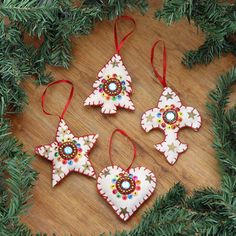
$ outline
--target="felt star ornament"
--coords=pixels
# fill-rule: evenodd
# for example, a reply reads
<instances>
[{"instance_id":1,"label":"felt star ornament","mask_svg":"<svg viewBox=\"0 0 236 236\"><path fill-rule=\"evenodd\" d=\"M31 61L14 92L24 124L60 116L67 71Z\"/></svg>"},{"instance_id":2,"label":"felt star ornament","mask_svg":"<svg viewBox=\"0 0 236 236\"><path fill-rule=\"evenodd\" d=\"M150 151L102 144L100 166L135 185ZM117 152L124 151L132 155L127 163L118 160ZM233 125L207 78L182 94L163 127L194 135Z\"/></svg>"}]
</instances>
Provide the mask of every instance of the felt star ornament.
<instances>
[{"instance_id":1,"label":"felt star ornament","mask_svg":"<svg viewBox=\"0 0 236 236\"><path fill-rule=\"evenodd\" d=\"M167 86L166 81L166 49L164 45L163 54L163 77L159 74L153 63L154 53L155 46L161 41L159 40L154 43L154 44L151 50L151 64L153 68L154 73L159 81L160 81L164 88L162 94L159 99L157 107L150 109L143 114L141 120L141 126L147 133L153 129L159 129L163 131L165 136L164 141L159 144L156 144L155 147L158 151L162 152L166 158L169 164L173 164L177 161L179 154L180 154L187 150L187 145L180 142L178 138L178 132L183 128L187 127L192 128L195 132L200 128L201 124L201 117L196 108L183 106L179 98L176 94L171 88Z\"/></svg>"},{"instance_id":2,"label":"felt star ornament","mask_svg":"<svg viewBox=\"0 0 236 236\"><path fill-rule=\"evenodd\" d=\"M201 118L199 112L195 108L187 106L183 106L178 96L173 92L171 88L165 87L161 96L158 103L157 107L149 110L144 113L141 120L141 125L143 129L147 132L158 128L164 132L165 137L163 142L155 145L156 149L164 154L167 160L170 164L174 164L176 161L180 153L184 152L187 148L187 144L181 143L178 139L178 133L181 128L189 127L196 131L200 128L201 124Z\"/></svg>"},{"instance_id":3,"label":"felt star ornament","mask_svg":"<svg viewBox=\"0 0 236 236\"><path fill-rule=\"evenodd\" d=\"M85 106L100 106L102 114L115 114L118 107L127 109L128 110L135 110L134 105L130 97L132 92L131 83L131 78L125 66L119 53L121 48L128 37L132 34L134 30L125 35L119 44L118 43L116 25L117 27L117 21L122 18L122 19L131 20L135 26L135 22L133 18L128 16L122 16L115 21L114 34L116 49L116 53L112 57L99 72L97 76L97 80L93 84L94 91L88 96L84 103Z\"/></svg>"},{"instance_id":4,"label":"felt star ornament","mask_svg":"<svg viewBox=\"0 0 236 236\"><path fill-rule=\"evenodd\" d=\"M42 108L44 113L48 115L54 115L44 110L44 101L47 89L51 86L55 84L62 83L69 83L72 87L69 98L66 104L62 113L59 117L60 119L57 130L56 135L54 142L46 145L42 145L35 148L35 153L48 160L52 162L52 185L53 187L57 184L71 172L76 172L91 177L96 178L95 171L91 163L88 158L89 153L92 148L96 142L98 135L96 134L90 134L82 136L75 136L68 127L66 123L63 118L66 111L73 96L74 89L73 85L70 81L66 80L58 80L48 85L44 92L42 96Z\"/></svg>"},{"instance_id":5,"label":"felt star ornament","mask_svg":"<svg viewBox=\"0 0 236 236\"><path fill-rule=\"evenodd\" d=\"M98 135L92 134L79 137L74 136L68 127L63 119L61 119L57 130L56 137L55 141L53 143L36 147L35 152L39 155L43 157L52 162L53 167L52 174L52 185L53 187L61 181L65 177L71 172L77 172L91 177L96 178L96 174L92 165L88 158L88 154L96 142Z\"/></svg>"}]
</instances>

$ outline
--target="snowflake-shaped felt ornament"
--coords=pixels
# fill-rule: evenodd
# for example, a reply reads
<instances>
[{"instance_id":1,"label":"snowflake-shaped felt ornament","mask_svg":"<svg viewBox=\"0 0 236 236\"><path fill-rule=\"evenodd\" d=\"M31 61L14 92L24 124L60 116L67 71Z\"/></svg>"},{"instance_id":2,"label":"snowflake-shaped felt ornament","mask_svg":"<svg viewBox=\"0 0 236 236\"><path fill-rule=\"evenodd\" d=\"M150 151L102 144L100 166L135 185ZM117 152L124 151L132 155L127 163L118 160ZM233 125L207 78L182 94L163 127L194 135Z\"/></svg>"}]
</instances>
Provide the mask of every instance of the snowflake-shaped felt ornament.
<instances>
[{"instance_id":1,"label":"snowflake-shaped felt ornament","mask_svg":"<svg viewBox=\"0 0 236 236\"><path fill-rule=\"evenodd\" d=\"M57 129L55 141L51 143L46 145L42 145L35 148L35 153L43 157L52 162L52 185L53 187L57 184L66 176L71 172L75 172L83 174L91 177L96 178L95 171L91 163L88 158L88 154L96 142L98 135L96 134L91 134L79 137L77 137L71 132L63 118L65 111L66 111L73 94L73 88L72 86L71 94L70 98L60 118L59 124ZM73 86L71 82L66 80L59 80L48 85L48 87L53 85L56 83L65 82L70 84ZM45 91L42 98L42 103L43 109L46 114L50 114L44 110L44 97L46 90Z\"/></svg>"},{"instance_id":2,"label":"snowflake-shaped felt ornament","mask_svg":"<svg viewBox=\"0 0 236 236\"><path fill-rule=\"evenodd\" d=\"M101 171L98 177L97 182L97 187L100 194L114 210L121 220L126 221L130 218L143 203L151 196L155 189L156 185L156 179L154 174L148 168L142 167L131 168L133 162L136 156L135 146L134 148L134 157L132 162L129 167L125 170L122 168L113 164L110 152L110 158L112 165L107 167ZM111 137L113 136L115 132L119 132L130 139L126 133L122 130L116 129L113 133Z\"/></svg>"},{"instance_id":3,"label":"snowflake-shaped felt ornament","mask_svg":"<svg viewBox=\"0 0 236 236\"><path fill-rule=\"evenodd\" d=\"M152 49L151 58L151 63L153 67L155 74L164 87L163 91L158 103L157 107L150 109L143 114L141 120L141 125L143 129L147 132L153 129L161 129L164 133L165 137L163 142L155 145L156 149L164 154L168 162L173 165L177 160L179 154L183 153L187 148L187 144L181 143L178 139L178 133L182 128L189 127L196 131L200 128L201 124L201 117L196 108L183 106L179 98L176 94L170 87L167 87L166 82L165 76L166 70L166 50L164 46L163 58L164 60L163 73L163 77L160 76L156 69L153 65L153 61L154 49L159 41L157 41L154 45Z\"/></svg>"},{"instance_id":4,"label":"snowflake-shaped felt ornament","mask_svg":"<svg viewBox=\"0 0 236 236\"><path fill-rule=\"evenodd\" d=\"M117 107L124 108L130 110L134 110L135 108L133 103L130 98L132 92L131 83L131 78L123 62L119 52L125 41L133 32L133 30L124 37L120 44L118 44L116 27L117 23L116 19L114 31L115 36L116 52L112 57L99 72L96 80L93 85L94 90L85 101L84 104L85 106L89 105L94 106L101 106L101 112L104 114L115 114L117 111ZM123 16L119 18L131 20L135 25L135 22L133 18L127 16Z\"/></svg>"}]
</instances>

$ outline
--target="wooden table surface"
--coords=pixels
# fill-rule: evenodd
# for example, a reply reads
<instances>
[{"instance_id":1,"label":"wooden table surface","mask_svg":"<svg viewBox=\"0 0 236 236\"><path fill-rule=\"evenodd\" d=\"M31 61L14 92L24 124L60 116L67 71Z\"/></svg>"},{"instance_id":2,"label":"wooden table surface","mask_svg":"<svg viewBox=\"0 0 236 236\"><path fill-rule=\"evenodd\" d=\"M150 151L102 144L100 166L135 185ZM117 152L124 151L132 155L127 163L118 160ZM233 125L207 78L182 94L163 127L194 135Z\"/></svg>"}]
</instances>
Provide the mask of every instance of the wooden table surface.
<instances>
[{"instance_id":1,"label":"wooden table surface","mask_svg":"<svg viewBox=\"0 0 236 236\"><path fill-rule=\"evenodd\" d=\"M75 94L65 118L71 130L77 135L84 135L90 133L98 133L100 138L90 154L90 159L94 165L97 173L110 164L108 157L108 141L112 131L116 128L124 129L135 141L137 149L137 159L133 166L143 165L153 170L157 178L157 187L153 195L147 203L143 205L127 223L121 222L110 207L97 192L95 180L73 172L54 188L51 187L51 163L43 158L36 157L32 165L39 173L39 178L33 190L32 206L27 216L23 217L23 221L27 223L34 232L57 233L57 235L97 235L104 232L114 232L118 230L129 230L140 222L141 216L153 203L157 197L167 192L176 182L181 181L190 193L193 189L208 186L219 187L219 170L212 146L213 135L211 129L211 121L205 106L209 91L215 87L217 77L231 68L235 63L235 58L231 55L216 60L208 66L199 65L188 71L181 63L181 58L184 52L191 49L196 49L204 40L204 34L197 31L196 27L189 25L185 20L168 27L164 24L153 19L154 11L162 4L153 2L149 11L144 17L137 13L128 13L134 15L137 25L136 32L125 44L120 52L132 78L133 93L132 99L136 107L135 113L121 108L116 115L108 116L102 115L99 108L83 106L83 101L92 91L92 85L100 68L104 65L114 52L113 29L113 22L106 21L97 23L95 28L90 35L73 39L74 45L72 66L68 69L48 67L48 71L52 72L55 80L66 79L73 81L75 88ZM154 41L161 37L166 43L168 58L167 78L169 86L179 93L184 104L195 107L199 110L202 116L202 127L198 133L188 128L180 132L180 141L189 144L189 148L180 158L174 166L168 165L163 155L154 149L153 145L162 141L163 135L158 129L147 134L140 128L140 115L149 108L154 107L162 91L161 85L155 81L150 64L150 49ZM23 84L29 97L29 103L23 114L13 119L14 133L25 146L25 150L32 155L35 146L49 143L54 140L58 121L56 117L44 115L41 108L41 95L45 87L37 87L29 80ZM114 140L113 155L115 163L124 167L128 165L132 157L132 147L123 136L117 135ZM61 85L49 91L46 101L48 110L59 113L62 109L68 96L69 90L68 86ZM132 25L128 22L122 22L122 32L127 31ZM161 65L160 49L155 60Z\"/></svg>"}]
</instances>

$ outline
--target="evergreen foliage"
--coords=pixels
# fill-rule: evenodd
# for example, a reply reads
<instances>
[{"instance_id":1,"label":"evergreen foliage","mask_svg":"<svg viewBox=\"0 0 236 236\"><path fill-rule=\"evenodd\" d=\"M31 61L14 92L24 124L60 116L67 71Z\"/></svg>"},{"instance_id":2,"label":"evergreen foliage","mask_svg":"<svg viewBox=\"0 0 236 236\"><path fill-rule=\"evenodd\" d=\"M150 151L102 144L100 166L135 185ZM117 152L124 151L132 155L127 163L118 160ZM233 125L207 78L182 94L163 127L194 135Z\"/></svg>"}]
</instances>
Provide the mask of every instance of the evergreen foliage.
<instances>
[{"instance_id":1,"label":"evergreen foliage","mask_svg":"<svg viewBox=\"0 0 236 236\"><path fill-rule=\"evenodd\" d=\"M197 50L192 50L184 54L183 62L186 66L191 68L195 64L207 64L211 62L215 57L219 57L223 54L232 52L236 56L236 44L234 36L236 32L236 16L235 12L236 8L236 1L203 0L165 0L164 3L163 9L156 12L156 18L164 20L168 24L178 21L182 18L186 18L191 22L193 21L197 27L201 29L206 35L204 44L200 46Z\"/></svg>"},{"instance_id":2,"label":"evergreen foliage","mask_svg":"<svg viewBox=\"0 0 236 236\"><path fill-rule=\"evenodd\" d=\"M75 1L69 0L0 0L0 93L1 97L0 102L0 209L0 236L25 236L32 235L31 231L27 226L20 222L20 216L26 213L28 206L27 202L31 196L30 191L38 174L32 169L31 164L32 158L22 150L22 145L11 135L11 126L9 118L11 114L16 114L22 111L27 102L27 97L21 86L22 81L33 76L37 84L45 84L51 81L51 76L45 72L46 64L68 67L71 57L71 36L74 35L80 36L89 33L96 21L106 19L111 19L123 13L126 8L140 10L143 14L147 9L147 4L145 0L115 1L116 0L81 1L84 3L77 6ZM30 43L26 36L31 36L38 44Z\"/></svg>"},{"instance_id":3,"label":"evergreen foliage","mask_svg":"<svg viewBox=\"0 0 236 236\"><path fill-rule=\"evenodd\" d=\"M84 0L78 7L73 0L0 0L0 92L1 96L0 105L0 138L1 142L0 153L0 236L27 236L33 234L27 226L20 222L20 216L26 213L28 207L27 203L31 196L30 192L38 175L31 167L32 158L22 150L22 145L11 135L11 128L10 117L22 111L27 101L27 96L20 86L22 81L33 76L37 84L46 84L53 78L45 72L46 64L68 67L70 62L71 54L71 36L88 34L97 20L111 19L123 13L126 8L139 10L143 14L147 9L147 0ZM180 183L176 184L166 195L156 200L153 206L143 217L140 224L129 232L116 233L117 236L122 235L166 235L236 235L236 148L235 144L236 138L236 114L235 107L227 108L229 94L231 86L236 82L236 68L221 77L216 88L210 95L211 101L208 106L213 122L214 146L222 171L222 182L220 190L208 189L198 190L190 197L186 195L186 191ZM157 13L157 16L163 18L169 23L182 17L187 17L194 20L207 34L207 40L202 49L196 52L189 53L185 60L186 64L192 65L199 62L209 63L215 55L219 56L223 52L233 52L234 47L229 38L234 31L234 5L220 4L215 1L174 0L165 2L163 11ZM24 38L29 35L38 41L37 45L29 42Z\"/></svg>"},{"instance_id":4,"label":"evergreen foliage","mask_svg":"<svg viewBox=\"0 0 236 236\"><path fill-rule=\"evenodd\" d=\"M236 106L227 109L228 99L232 85L236 84L236 68L233 68L230 72L220 77L215 90L210 93L210 101L208 107L212 120L214 139L214 147L220 164L222 177L221 182L221 186L219 190L208 188L200 190L196 190L192 196L187 196L186 191L182 185L178 183L164 196L157 199L152 208L148 211L144 215L139 225L129 232L116 233L115 236L169 236L184 235L188 236L193 235L236 236L236 145Z\"/></svg>"}]
</instances>

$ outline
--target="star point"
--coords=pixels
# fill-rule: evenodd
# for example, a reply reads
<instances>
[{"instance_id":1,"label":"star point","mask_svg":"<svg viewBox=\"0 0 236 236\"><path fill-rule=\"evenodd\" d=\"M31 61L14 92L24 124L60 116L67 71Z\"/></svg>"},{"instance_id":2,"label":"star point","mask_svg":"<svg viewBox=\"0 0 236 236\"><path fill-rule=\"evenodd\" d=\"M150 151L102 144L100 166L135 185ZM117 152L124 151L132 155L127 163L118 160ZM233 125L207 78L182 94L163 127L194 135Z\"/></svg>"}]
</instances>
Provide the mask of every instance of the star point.
<instances>
[{"instance_id":1,"label":"star point","mask_svg":"<svg viewBox=\"0 0 236 236\"><path fill-rule=\"evenodd\" d=\"M108 177L106 176L110 175L110 170L104 170L102 174L104 177Z\"/></svg>"},{"instance_id":2,"label":"star point","mask_svg":"<svg viewBox=\"0 0 236 236\"><path fill-rule=\"evenodd\" d=\"M167 101L169 99L173 99L173 93L172 95L169 91L166 95L163 96L166 97Z\"/></svg>"},{"instance_id":3,"label":"star point","mask_svg":"<svg viewBox=\"0 0 236 236\"><path fill-rule=\"evenodd\" d=\"M151 114L150 114L146 117L147 121L148 122L152 122L154 118L155 117Z\"/></svg>"},{"instance_id":4,"label":"star point","mask_svg":"<svg viewBox=\"0 0 236 236\"><path fill-rule=\"evenodd\" d=\"M173 144L175 143L172 143L167 145L168 146L168 150L171 151L175 152L175 151L177 147Z\"/></svg>"},{"instance_id":5,"label":"star point","mask_svg":"<svg viewBox=\"0 0 236 236\"><path fill-rule=\"evenodd\" d=\"M114 60L114 61L111 62L113 68L116 67L120 66L119 65L119 61Z\"/></svg>"},{"instance_id":6,"label":"star point","mask_svg":"<svg viewBox=\"0 0 236 236\"><path fill-rule=\"evenodd\" d=\"M146 179L144 179L150 183L153 181L154 181L151 175L146 175Z\"/></svg>"},{"instance_id":7,"label":"star point","mask_svg":"<svg viewBox=\"0 0 236 236\"><path fill-rule=\"evenodd\" d=\"M65 173L64 172L60 166L57 170L55 167L54 172L55 175L62 176L60 175Z\"/></svg>"},{"instance_id":8,"label":"star point","mask_svg":"<svg viewBox=\"0 0 236 236\"><path fill-rule=\"evenodd\" d=\"M122 207L120 208L121 212L120 214L123 214L124 218L126 214L129 214L128 210L127 212L127 207L123 208Z\"/></svg>"},{"instance_id":9,"label":"star point","mask_svg":"<svg viewBox=\"0 0 236 236\"><path fill-rule=\"evenodd\" d=\"M91 165L87 163L83 165L84 171L90 170L88 169L92 166Z\"/></svg>"},{"instance_id":10,"label":"star point","mask_svg":"<svg viewBox=\"0 0 236 236\"><path fill-rule=\"evenodd\" d=\"M187 112L188 114L188 118L190 118L194 119L197 114L195 114L193 110L191 112Z\"/></svg>"},{"instance_id":11,"label":"star point","mask_svg":"<svg viewBox=\"0 0 236 236\"><path fill-rule=\"evenodd\" d=\"M93 141L89 140L88 136L86 139L85 137L84 144L85 145L89 146L93 143L91 142Z\"/></svg>"}]
</instances>

